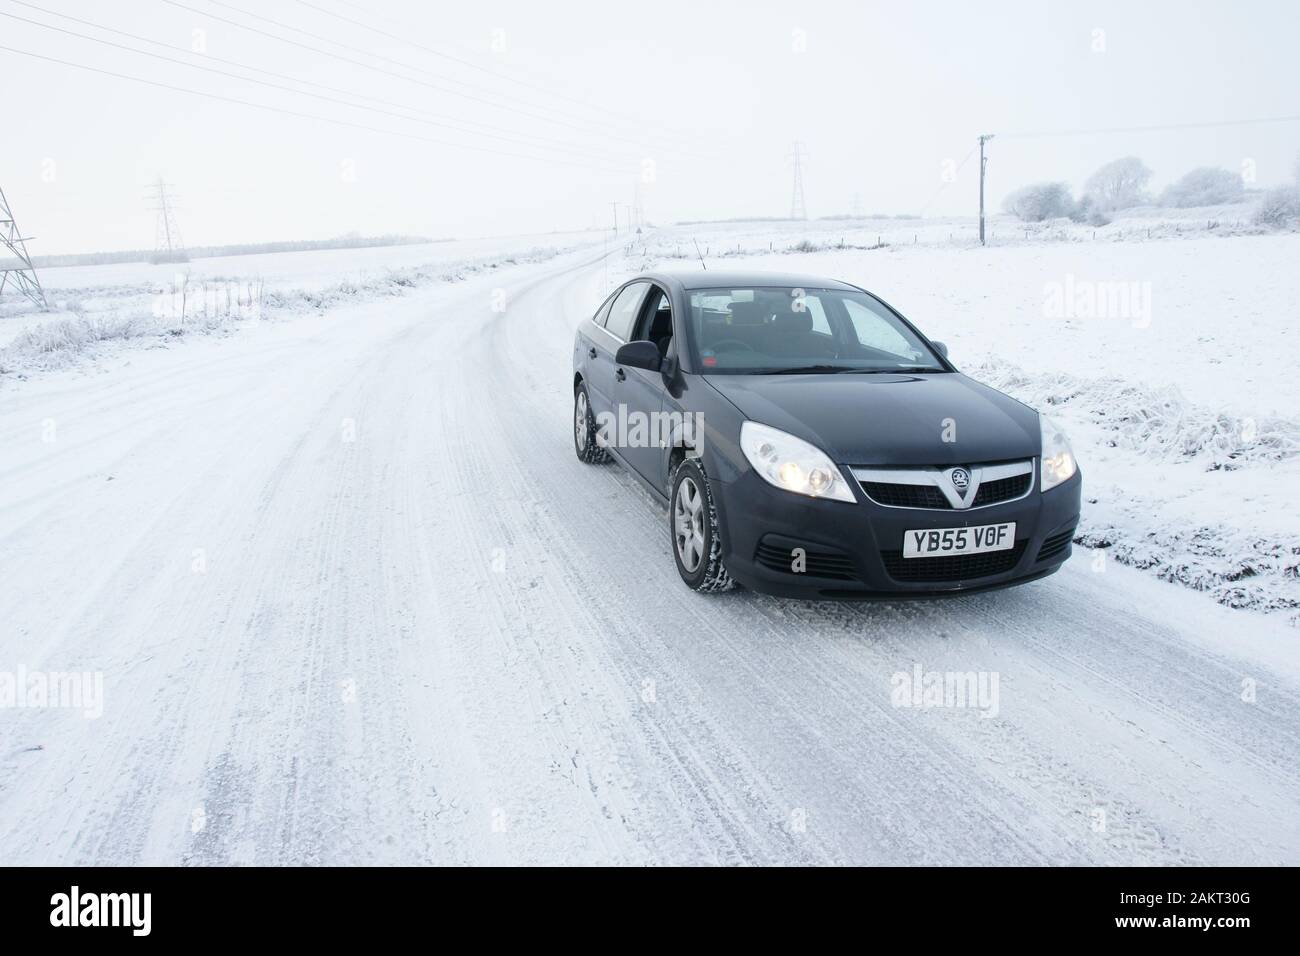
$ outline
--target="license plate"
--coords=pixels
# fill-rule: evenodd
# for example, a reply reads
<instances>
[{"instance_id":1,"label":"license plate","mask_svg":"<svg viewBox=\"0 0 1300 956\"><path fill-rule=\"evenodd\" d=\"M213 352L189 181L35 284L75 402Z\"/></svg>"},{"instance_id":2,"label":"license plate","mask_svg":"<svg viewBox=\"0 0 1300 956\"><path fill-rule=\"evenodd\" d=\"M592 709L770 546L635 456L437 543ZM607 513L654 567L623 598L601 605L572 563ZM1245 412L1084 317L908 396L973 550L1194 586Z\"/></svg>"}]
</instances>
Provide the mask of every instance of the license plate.
<instances>
[{"instance_id":1,"label":"license plate","mask_svg":"<svg viewBox=\"0 0 1300 956\"><path fill-rule=\"evenodd\" d=\"M984 526L942 529L909 530L905 532L903 558L973 554L1011 549L1014 545L1016 523L1011 522Z\"/></svg>"}]
</instances>

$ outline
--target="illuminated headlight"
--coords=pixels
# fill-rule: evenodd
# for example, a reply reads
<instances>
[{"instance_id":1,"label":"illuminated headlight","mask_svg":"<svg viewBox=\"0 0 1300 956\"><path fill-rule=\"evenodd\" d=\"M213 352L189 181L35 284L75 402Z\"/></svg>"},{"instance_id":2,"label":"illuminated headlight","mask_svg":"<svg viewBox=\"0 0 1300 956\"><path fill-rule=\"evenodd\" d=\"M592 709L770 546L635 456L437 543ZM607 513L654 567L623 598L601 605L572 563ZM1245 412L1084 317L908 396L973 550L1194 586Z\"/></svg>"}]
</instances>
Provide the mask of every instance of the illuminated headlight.
<instances>
[{"instance_id":1,"label":"illuminated headlight","mask_svg":"<svg viewBox=\"0 0 1300 956\"><path fill-rule=\"evenodd\" d=\"M1044 492L1066 481L1077 472L1077 464L1068 440L1061 429L1050 419L1040 414L1041 446L1041 475L1040 488Z\"/></svg>"},{"instance_id":2,"label":"illuminated headlight","mask_svg":"<svg viewBox=\"0 0 1300 956\"><path fill-rule=\"evenodd\" d=\"M793 436L771 427L746 420L741 427L741 449L750 463L761 477L769 483L784 490L816 498L825 498L853 503L856 499L844 480L839 470L821 450Z\"/></svg>"}]
</instances>

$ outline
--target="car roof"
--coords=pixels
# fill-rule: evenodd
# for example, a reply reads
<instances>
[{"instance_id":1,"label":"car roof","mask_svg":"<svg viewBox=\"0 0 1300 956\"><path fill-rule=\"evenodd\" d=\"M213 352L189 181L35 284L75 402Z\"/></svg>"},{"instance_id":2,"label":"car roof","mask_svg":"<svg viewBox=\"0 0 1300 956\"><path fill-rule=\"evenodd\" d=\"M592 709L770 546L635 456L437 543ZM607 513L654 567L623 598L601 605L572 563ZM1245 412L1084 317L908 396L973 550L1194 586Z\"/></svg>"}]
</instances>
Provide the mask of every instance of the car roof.
<instances>
[{"instance_id":1,"label":"car roof","mask_svg":"<svg viewBox=\"0 0 1300 956\"><path fill-rule=\"evenodd\" d=\"M831 289L854 292L858 287L839 280L797 273L754 271L716 270L673 270L669 271L644 273L635 278L656 281L685 290L764 287Z\"/></svg>"}]
</instances>

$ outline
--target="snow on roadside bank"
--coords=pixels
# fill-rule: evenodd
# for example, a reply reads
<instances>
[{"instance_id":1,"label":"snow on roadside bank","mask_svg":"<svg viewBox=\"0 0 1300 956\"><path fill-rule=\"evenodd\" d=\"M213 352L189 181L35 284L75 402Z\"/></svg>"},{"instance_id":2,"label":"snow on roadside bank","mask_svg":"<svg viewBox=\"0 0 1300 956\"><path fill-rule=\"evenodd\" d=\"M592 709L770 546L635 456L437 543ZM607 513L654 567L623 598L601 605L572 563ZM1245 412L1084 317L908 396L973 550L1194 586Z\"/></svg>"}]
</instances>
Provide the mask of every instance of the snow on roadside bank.
<instances>
[{"instance_id":1,"label":"snow on roadside bank","mask_svg":"<svg viewBox=\"0 0 1300 956\"><path fill-rule=\"evenodd\" d=\"M1075 541L1087 548L1104 549L1109 558L1208 593L1221 604L1272 611L1300 609L1300 513L1293 507L1291 490L1300 479L1300 421L1280 418L1250 419L1190 404L1174 386L1157 389L1116 378L1083 379L1063 374L1033 375L1006 363L990 362L964 368L964 373L1016 397L1061 422L1070 435L1085 475L1085 508ZM1300 625L1300 613L1290 620Z\"/></svg>"},{"instance_id":2,"label":"snow on roadside bank","mask_svg":"<svg viewBox=\"0 0 1300 956\"><path fill-rule=\"evenodd\" d=\"M299 315L396 295L433 283L450 283L516 264L545 262L577 247L535 247L506 255L454 262L438 262L393 269L362 279L266 289L260 279L210 277L191 279L182 273L171 285L155 283L60 290L61 311L47 313L22 312L6 317L0 331L0 376L18 375L57 368L98 355L102 351L136 339L135 344L160 347L185 335L227 333L243 324L281 316Z\"/></svg>"}]
</instances>

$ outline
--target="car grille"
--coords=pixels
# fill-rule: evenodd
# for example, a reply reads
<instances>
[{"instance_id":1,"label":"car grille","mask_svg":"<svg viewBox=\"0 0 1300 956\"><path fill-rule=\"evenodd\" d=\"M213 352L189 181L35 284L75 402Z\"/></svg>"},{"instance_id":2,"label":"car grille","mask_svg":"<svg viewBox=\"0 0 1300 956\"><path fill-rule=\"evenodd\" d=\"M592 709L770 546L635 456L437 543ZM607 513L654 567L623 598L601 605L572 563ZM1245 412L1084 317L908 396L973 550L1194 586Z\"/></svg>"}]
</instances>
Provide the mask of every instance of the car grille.
<instances>
[{"instance_id":1,"label":"car grille","mask_svg":"<svg viewBox=\"0 0 1300 956\"><path fill-rule=\"evenodd\" d=\"M970 580L1004 573L1014 568L1024 553L1027 542L1022 540L1009 550L978 554L904 559L901 551L882 551L881 555L886 571L893 580L907 582L941 582Z\"/></svg>"},{"instance_id":2,"label":"car grille","mask_svg":"<svg viewBox=\"0 0 1300 956\"><path fill-rule=\"evenodd\" d=\"M881 506L950 511L985 507L1022 498L1029 494L1034 484L1034 463L1033 459L968 465L972 479L979 481L974 496L964 508L959 497L955 506L946 469L938 466L920 466L854 467L850 469L868 498Z\"/></svg>"},{"instance_id":3,"label":"car grille","mask_svg":"<svg viewBox=\"0 0 1300 956\"><path fill-rule=\"evenodd\" d=\"M862 488L868 496L879 504L898 507L922 508L940 510L952 510L949 501L939 489L932 485L913 485L862 481Z\"/></svg>"},{"instance_id":4,"label":"car grille","mask_svg":"<svg viewBox=\"0 0 1300 956\"><path fill-rule=\"evenodd\" d=\"M754 561L767 569L797 577L814 577L845 581L859 581L858 575L849 556L839 551L820 546L815 550L810 546L783 539L778 543L770 536L766 536L757 545ZM796 547L803 548L806 558L804 571L795 571L792 566L795 559L793 551Z\"/></svg>"},{"instance_id":5,"label":"car grille","mask_svg":"<svg viewBox=\"0 0 1300 956\"><path fill-rule=\"evenodd\" d=\"M1032 481L1032 473L1025 474L983 482L977 491L971 507L977 507L996 503L1020 497L1027 492Z\"/></svg>"},{"instance_id":6,"label":"car grille","mask_svg":"<svg viewBox=\"0 0 1300 956\"><path fill-rule=\"evenodd\" d=\"M1044 541L1037 555L1036 562L1041 562L1058 556L1068 548L1072 540L1075 528L1072 527L1066 530L1047 537Z\"/></svg>"}]
</instances>

